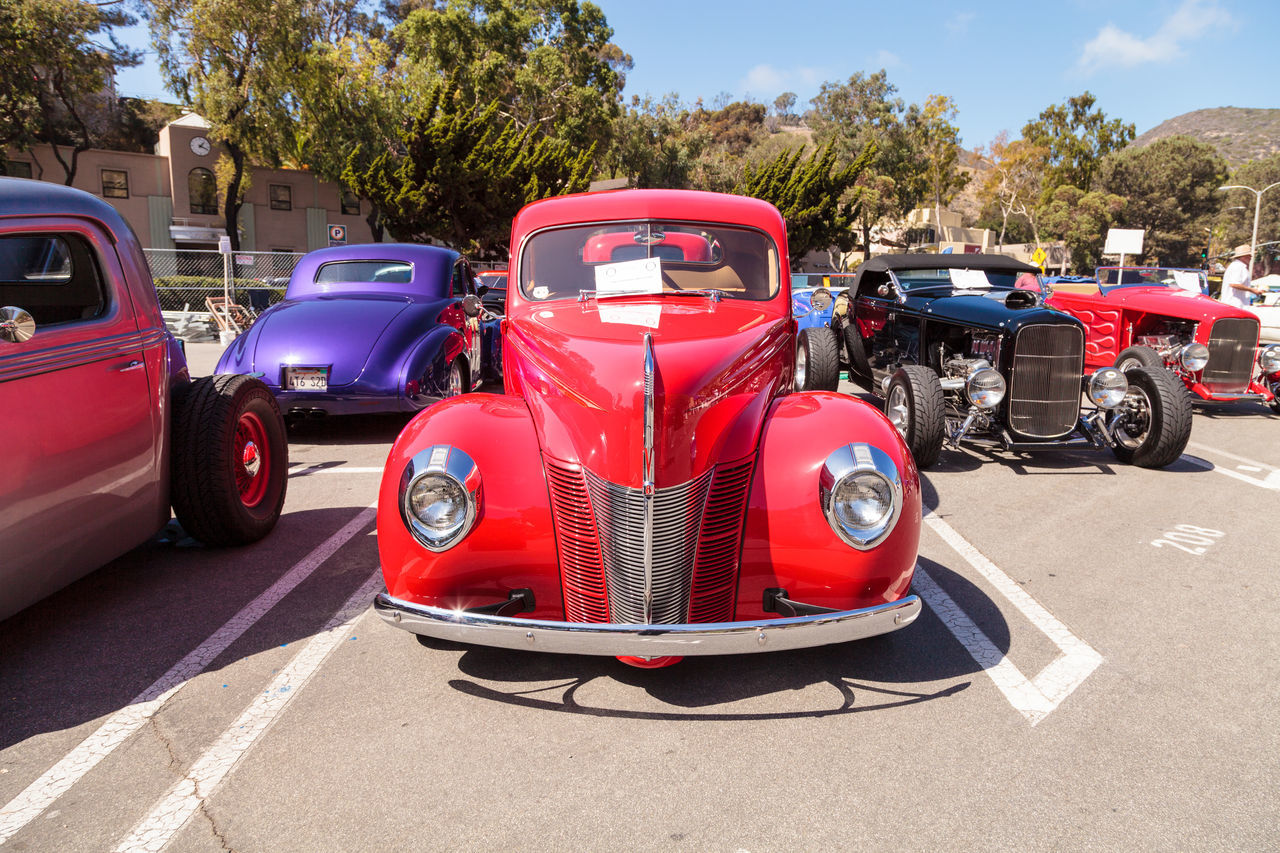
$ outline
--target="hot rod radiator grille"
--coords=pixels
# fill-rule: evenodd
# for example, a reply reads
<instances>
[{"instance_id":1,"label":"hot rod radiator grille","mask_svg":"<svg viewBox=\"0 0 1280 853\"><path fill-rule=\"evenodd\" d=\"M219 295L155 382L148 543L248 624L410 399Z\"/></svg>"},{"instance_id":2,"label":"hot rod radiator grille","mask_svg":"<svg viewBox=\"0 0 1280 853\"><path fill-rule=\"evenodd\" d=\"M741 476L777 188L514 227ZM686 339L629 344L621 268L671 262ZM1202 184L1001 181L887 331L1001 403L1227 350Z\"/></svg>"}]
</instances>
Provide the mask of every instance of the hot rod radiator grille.
<instances>
[{"instance_id":1,"label":"hot rod radiator grille","mask_svg":"<svg viewBox=\"0 0 1280 853\"><path fill-rule=\"evenodd\" d=\"M654 527L649 619L645 615L644 500L642 491L613 484L583 470L546 460L564 586L566 618L572 621L606 621L621 623L678 624L688 622L728 621L732 618L740 555L743 519L752 470L752 461L720 466L690 482L656 491L654 498Z\"/></svg>"},{"instance_id":2,"label":"hot rod radiator grille","mask_svg":"<svg viewBox=\"0 0 1280 853\"><path fill-rule=\"evenodd\" d=\"M1075 428L1079 414L1082 386L1084 340L1082 331L1075 326L1062 324L1025 326L1017 335L1009 392L1009 422L1012 431L1031 438L1052 439L1067 435Z\"/></svg>"},{"instance_id":3,"label":"hot rod radiator grille","mask_svg":"<svg viewBox=\"0 0 1280 853\"><path fill-rule=\"evenodd\" d=\"M1218 320L1213 324L1208 344L1209 358L1202 375L1203 384L1213 393L1244 393L1247 389L1252 375L1255 347L1258 341L1260 324L1258 320L1246 318L1226 318Z\"/></svg>"}]
</instances>

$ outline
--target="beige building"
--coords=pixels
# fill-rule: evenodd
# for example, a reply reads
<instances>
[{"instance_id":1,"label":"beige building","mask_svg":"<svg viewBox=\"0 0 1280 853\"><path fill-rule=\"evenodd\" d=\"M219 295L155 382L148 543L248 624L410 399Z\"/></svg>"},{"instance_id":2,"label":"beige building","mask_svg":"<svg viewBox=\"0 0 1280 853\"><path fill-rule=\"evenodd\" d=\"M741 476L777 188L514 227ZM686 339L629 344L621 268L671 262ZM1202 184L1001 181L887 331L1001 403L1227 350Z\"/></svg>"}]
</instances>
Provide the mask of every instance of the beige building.
<instances>
[{"instance_id":1,"label":"beige building","mask_svg":"<svg viewBox=\"0 0 1280 853\"><path fill-rule=\"evenodd\" d=\"M227 233L219 204L215 168L220 149L208 139L209 124L199 115L187 114L162 128L154 155L96 149L80 153L74 186L105 199L121 212L147 249L217 249L219 237ZM240 250L304 252L338 243L368 243L373 239L365 218L370 206L336 183L323 181L309 171L251 167L251 185L239 214ZM30 152L10 153L7 162L8 174L62 183L66 176L49 145L39 145Z\"/></svg>"}]
</instances>

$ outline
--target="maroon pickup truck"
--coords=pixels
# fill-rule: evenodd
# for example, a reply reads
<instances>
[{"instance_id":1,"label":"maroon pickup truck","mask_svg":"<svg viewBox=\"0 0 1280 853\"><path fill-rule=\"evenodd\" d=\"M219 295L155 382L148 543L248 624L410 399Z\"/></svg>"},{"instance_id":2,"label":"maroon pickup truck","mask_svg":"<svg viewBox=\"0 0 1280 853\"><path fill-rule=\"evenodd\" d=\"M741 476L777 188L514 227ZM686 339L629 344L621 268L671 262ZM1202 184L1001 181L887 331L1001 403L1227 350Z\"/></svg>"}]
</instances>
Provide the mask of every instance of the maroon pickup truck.
<instances>
[{"instance_id":1,"label":"maroon pickup truck","mask_svg":"<svg viewBox=\"0 0 1280 853\"><path fill-rule=\"evenodd\" d=\"M210 545L239 545L259 540L275 526L285 498L288 453L284 424L274 398L259 380L246 376L222 375L191 380L180 343L166 330L150 272L136 236L114 208L88 193L44 182L5 178L0 179L0 412L0 619L5 618L147 540L170 521L170 506L189 535Z\"/></svg>"}]
</instances>

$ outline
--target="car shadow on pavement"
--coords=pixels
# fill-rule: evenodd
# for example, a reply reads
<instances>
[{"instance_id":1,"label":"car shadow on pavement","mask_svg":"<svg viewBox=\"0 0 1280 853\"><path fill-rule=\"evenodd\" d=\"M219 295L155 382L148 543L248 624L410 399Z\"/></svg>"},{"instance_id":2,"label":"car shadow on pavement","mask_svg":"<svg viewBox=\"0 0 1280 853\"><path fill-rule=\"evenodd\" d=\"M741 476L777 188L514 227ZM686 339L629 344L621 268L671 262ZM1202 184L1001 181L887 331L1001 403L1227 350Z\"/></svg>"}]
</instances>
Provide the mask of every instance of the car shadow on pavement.
<instances>
[{"instance_id":1,"label":"car shadow on pavement","mask_svg":"<svg viewBox=\"0 0 1280 853\"><path fill-rule=\"evenodd\" d=\"M172 534L173 527L53 595L0 622L0 751L40 734L65 731L124 709L154 689L173 667L235 621L245 626L183 678L194 681L201 672L217 672L247 658L311 639L369 577L377 561L372 523L269 606L262 606L259 618L242 616L247 607L302 564L317 544L315 530L337 530L359 514L360 506L286 512L271 536L253 545L226 549L208 548Z\"/></svg>"},{"instance_id":2,"label":"car shadow on pavement","mask_svg":"<svg viewBox=\"0 0 1280 853\"><path fill-rule=\"evenodd\" d=\"M291 444L297 443L322 446L339 446L385 444L393 442L413 417L410 413L383 413L379 414L330 416L288 421L288 438Z\"/></svg>"},{"instance_id":3,"label":"car shadow on pavement","mask_svg":"<svg viewBox=\"0 0 1280 853\"><path fill-rule=\"evenodd\" d=\"M900 631L855 642L775 653L687 658L671 667L654 670L635 669L612 658L546 654L467 646L426 639L421 642L430 649L463 651L457 666L467 678L450 679L449 685L459 692L488 701L553 712L644 720L690 720L741 721L819 717L896 708L946 698L965 690L980 667L926 604L918 620ZM938 563L922 558L919 566L957 602L961 601L973 620L999 649L1007 652L1011 634L998 607L978 587ZM642 690L647 696L635 707L603 707L584 697L584 688L600 678ZM768 710L741 710L736 703L770 706Z\"/></svg>"},{"instance_id":4,"label":"car shadow on pavement","mask_svg":"<svg viewBox=\"0 0 1280 853\"><path fill-rule=\"evenodd\" d=\"M1193 411L1195 415L1213 419L1255 418L1266 419L1280 419L1280 415L1275 412L1266 404L1253 402L1233 403L1215 403L1198 400L1193 402Z\"/></svg>"}]
</instances>

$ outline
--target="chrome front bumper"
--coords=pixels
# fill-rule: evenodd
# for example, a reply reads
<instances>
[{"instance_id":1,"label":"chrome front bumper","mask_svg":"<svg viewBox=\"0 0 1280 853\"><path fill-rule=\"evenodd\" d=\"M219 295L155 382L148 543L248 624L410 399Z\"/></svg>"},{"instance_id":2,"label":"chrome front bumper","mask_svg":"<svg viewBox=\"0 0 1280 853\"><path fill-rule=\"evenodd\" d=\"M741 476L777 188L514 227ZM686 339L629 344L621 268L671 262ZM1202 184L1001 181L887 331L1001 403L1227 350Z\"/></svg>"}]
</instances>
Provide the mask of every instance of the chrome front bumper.
<instances>
[{"instance_id":1,"label":"chrome front bumper","mask_svg":"<svg viewBox=\"0 0 1280 853\"><path fill-rule=\"evenodd\" d=\"M563 622L487 615L414 604L380 593L372 607L387 623L420 635L477 645L555 653L614 656L669 656L720 655L780 651L848 642L894 631L913 622L921 611L920 599L912 594L892 603L859 609L805 616L742 622L662 625Z\"/></svg>"}]
</instances>

